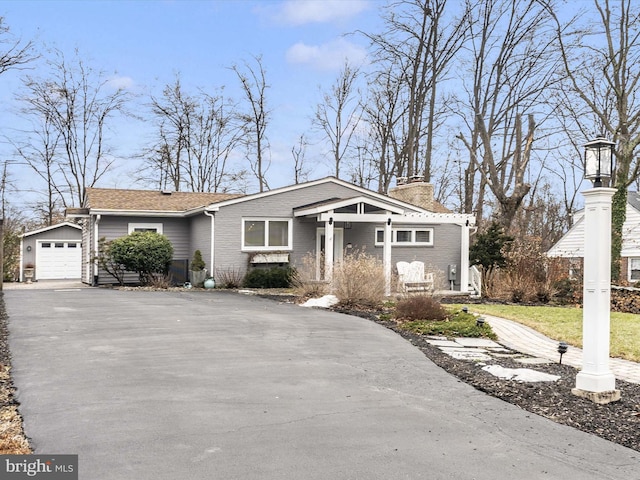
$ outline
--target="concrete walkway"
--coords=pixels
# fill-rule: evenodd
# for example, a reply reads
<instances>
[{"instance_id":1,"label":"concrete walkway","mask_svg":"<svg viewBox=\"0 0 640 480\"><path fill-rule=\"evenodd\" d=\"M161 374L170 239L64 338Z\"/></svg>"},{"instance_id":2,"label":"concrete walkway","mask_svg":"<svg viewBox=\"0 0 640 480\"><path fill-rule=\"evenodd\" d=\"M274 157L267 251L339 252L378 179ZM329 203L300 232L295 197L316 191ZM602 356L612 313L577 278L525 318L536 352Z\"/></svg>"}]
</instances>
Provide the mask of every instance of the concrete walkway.
<instances>
[{"instance_id":1,"label":"concrete walkway","mask_svg":"<svg viewBox=\"0 0 640 480\"><path fill-rule=\"evenodd\" d=\"M225 292L187 291L150 292L84 288L6 290L4 296L8 314L14 378L26 432L39 454L79 454L79 478L95 480L168 480L181 479L246 480L407 479L488 480L512 478L527 480L558 478L589 480L638 478L639 452L556 423L482 393L440 369L410 343L376 323L356 317Z\"/></svg>"},{"instance_id":2,"label":"concrete walkway","mask_svg":"<svg viewBox=\"0 0 640 480\"><path fill-rule=\"evenodd\" d=\"M516 322L488 315L482 315L489 323L498 337L500 343L513 350L554 361L559 361L560 356L557 350L559 341L553 340L526 326ZM634 383L640 383L640 364L622 359L610 358L610 369L616 378ZM582 366L582 349L570 345L568 351L563 356L562 362L580 369Z\"/></svg>"}]
</instances>

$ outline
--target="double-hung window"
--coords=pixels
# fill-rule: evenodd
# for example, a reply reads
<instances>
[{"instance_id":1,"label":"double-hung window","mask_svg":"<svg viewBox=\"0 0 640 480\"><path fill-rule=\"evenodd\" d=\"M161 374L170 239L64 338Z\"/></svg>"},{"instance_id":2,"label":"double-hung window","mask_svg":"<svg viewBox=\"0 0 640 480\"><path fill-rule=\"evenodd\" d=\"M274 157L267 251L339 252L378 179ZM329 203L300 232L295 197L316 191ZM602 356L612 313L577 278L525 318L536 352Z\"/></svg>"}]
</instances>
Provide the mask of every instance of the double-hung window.
<instances>
[{"instance_id":1,"label":"double-hung window","mask_svg":"<svg viewBox=\"0 0 640 480\"><path fill-rule=\"evenodd\" d=\"M260 218L247 218L242 220L242 250L247 251L292 250L292 220L275 218L268 219Z\"/></svg>"},{"instance_id":2,"label":"double-hung window","mask_svg":"<svg viewBox=\"0 0 640 480\"><path fill-rule=\"evenodd\" d=\"M433 228L400 228L392 228L391 234L392 232L391 240L392 246L433 246ZM381 246L384 244L384 228L376 228L375 246Z\"/></svg>"},{"instance_id":3,"label":"double-hung window","mask_svg":"<svg viewBox=\"0 0 640 480\"><path fill-rule=\"evenodd\" d=\"M629 261L629 280L635 282L640 281L640 258L630 258Z\"/></svg>"}]
</instances>

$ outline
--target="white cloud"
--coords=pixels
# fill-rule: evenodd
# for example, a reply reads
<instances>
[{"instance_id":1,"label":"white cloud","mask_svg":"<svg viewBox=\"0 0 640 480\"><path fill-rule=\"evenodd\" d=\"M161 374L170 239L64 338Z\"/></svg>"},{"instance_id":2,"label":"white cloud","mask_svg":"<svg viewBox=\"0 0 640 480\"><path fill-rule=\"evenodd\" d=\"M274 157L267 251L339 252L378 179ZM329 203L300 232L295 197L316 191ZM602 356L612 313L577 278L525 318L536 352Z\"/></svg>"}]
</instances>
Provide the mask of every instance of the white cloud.
<instances>
[{"instance_id":1,"label":"white cloud","mask_svg":"<svg viewBox=\"0 0 640 480\"><path fill-rule=\"evenodd\" d=\"M131 89L135 86L135 82L132 78L125 76L114 76L108 79L107 83L111 88L116 89Z\"/></svg>"},{"instance_id":2,"label":"white cloud","mask_svg":"<svg viewBox=\"0 0 640 480\"><path fill-rule=\"evenodd\" d=\"M357 65L362 63L366 57L367 53L365 49L342 38L320 45L310 45L300 42L295 44L289 48L286 54L286 58L289 63L298 64L308 64L319 70L335 70L343 67L346 59L353 64Z\"/></svg>"},{"instance_id":3,"label":"white cloud","mask_svg":"<svg viewBox=\"0 0 640 480\"><path fill-rule=\"evenodd\" d=\"M278 20L286 24L297 26L312 23L322 23L346 19L354 16L369 8L369 2L366 0L285 0L277 11L274 16Z\"/></svg>"}]
</instances>

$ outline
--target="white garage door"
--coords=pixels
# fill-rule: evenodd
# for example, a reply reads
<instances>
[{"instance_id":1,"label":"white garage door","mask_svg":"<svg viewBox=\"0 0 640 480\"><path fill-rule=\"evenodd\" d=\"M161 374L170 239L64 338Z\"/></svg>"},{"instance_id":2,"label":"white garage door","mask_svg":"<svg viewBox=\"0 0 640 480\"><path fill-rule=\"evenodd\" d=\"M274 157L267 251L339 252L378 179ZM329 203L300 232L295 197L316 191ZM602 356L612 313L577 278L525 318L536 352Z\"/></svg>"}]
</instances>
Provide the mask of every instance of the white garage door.
<instances>
[{"instance_id":1,"label":"white garage door","mask_svg":"<svg viewBox=\"0 0 640 480\"><path fill-rule=\"evenodd\" d=\"M36 278L40 280L51 279L75 279L81 277L81 241L39 241L36 264Z\"/></svg>"}]
</instances>

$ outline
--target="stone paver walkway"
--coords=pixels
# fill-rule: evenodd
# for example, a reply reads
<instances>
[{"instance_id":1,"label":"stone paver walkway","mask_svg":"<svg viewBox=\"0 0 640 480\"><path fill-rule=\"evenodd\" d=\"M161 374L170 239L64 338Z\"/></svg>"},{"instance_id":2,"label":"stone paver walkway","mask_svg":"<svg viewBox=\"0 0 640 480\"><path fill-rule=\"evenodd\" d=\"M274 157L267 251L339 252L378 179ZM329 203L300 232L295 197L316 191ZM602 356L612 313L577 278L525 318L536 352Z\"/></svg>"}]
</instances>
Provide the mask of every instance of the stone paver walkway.
<instances>
[{"instance_id":1,"label":"stone paver walkway","mask_svg":"<svg viewBox=\"0 0 640 480\"><path fill-rule=\"evenodd\" d=\"M489 323L503 345L514 350L531 355L556 361L561 357L557 351L559 341L553 340L530 328L516 322L488 315L482 315ZM610 368L616 378L634 383L640 383L640 364L622 359L612 358L610 362ZM582 368L582 350L576 347L570 346L568 350L563 356L562 362L577 368Z\"/></svg>"}]
</instances>

